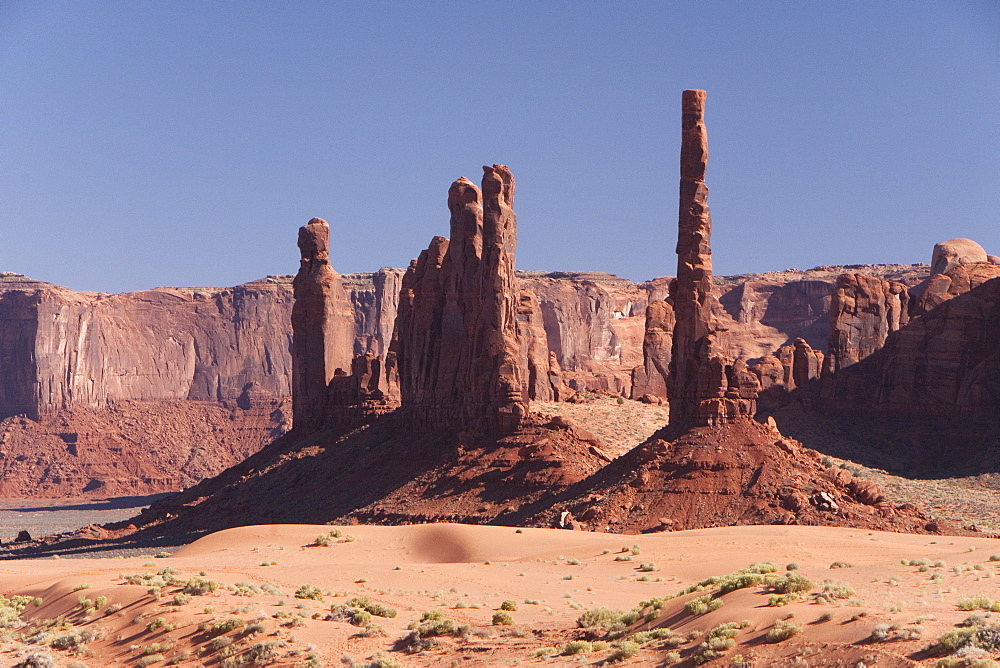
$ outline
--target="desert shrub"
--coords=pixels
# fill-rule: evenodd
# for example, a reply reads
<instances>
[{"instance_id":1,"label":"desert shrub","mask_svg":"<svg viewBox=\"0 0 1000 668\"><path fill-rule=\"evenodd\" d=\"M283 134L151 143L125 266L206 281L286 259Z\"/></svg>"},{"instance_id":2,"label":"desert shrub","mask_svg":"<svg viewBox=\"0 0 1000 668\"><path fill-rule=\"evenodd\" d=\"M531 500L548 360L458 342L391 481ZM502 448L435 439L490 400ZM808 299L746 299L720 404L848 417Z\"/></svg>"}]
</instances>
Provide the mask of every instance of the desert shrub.
<instances>
[{"instance_id":1,"label":"desert shrub","mask_svg":"<svg viewBox=\"0 0 1000 668\"><path fill-rule=\"evenodd\" d=\"M294 598L305 599L311 599L321 601L323 600L322 590L318 587L308 584L303 584L298 588L294 594Z\"/></svg>"},{"instance_id":2,"label":"desert shrub","mask_svg":"<svg viewBox=\"0 0 1000 668\"><path fill-rule=\"evenodd\" d=\"M935 664L935 668L996 668L998 664L994 660L987 656L978 656L971 654L964 656L956 656L939 659Z\"/></svg>"},{"instance_id":3,"label":"desert shrub","mask_svg":"<svg viewBox=\"0 0 1000 668\"><path fill-rule=\"evenodd\" d=\"M271 643L261 642L253 645L248 649L244 655L245 661L251 665L267 665L274 662L279 657L275 649L277 643Z\"/></svg>"},{"instance_id":4,"label":"desert shrub","mask_svg":"<svg viewBox=\"0 0 1000 668\"><path fill-rule=\"evenodd\" d=\"M368 662L361 664L353 664L357 668L401 668L401 664L390 657L384 656L376 656L375 658Z\"/></svg>"},{"instance_id":5,"label":"desert shrub","mask_svg":"<svg viewBox=\"0 0 1000 668\"><path fill-rule=\"evenodd\" d=\"M836 561L830 564L830 569L853 568L853 564L846 562L840 561Z\"/></svg>"},{"instance_id":6,"label":"desert shrub","mask_svg":"<svg viewBox=\"0 0 1000 668\"><path fill-rule=\"evenodd\" d=\"M0 628L10 628L19 624L21 620L21 615L28 604L33 602L35 598L28 596L19 596L15 595L8 598L0 595Z\"/></svg>"},{"instance_id":7,"label":"desert shrub","mask_svg":"<svg viewBox=\"0 0 1000 668\"><path fill-rule=\"evenodd\" d=\"M640 571L645 572L652 572L657 570L656 564L653 562L649 562L647 563L641 563L639 569Z\"/></svg>"},{"instance_id":8,"label":"desert shrub","mask_svg":"<svg viewBox=\"0 0 1000 668\"><path fill-rule=\"evenodd\" d=\"M886 640L889 636L890 632L890 626L887 624L877 624L870 633L869 640L878 642Z\"/></svg>"},{"instance_id":9,"label":"desert shrub","mask_svg":"<svg viewBox=\"0 0 1000 668\"><path fill-rule=\"evenodd\" d=\"M662 641L662 647L678 647L684 644L687 640L684 636L668 628L657 628L635 633L627 637L626 640L642 645L655 640Z\"/></svg>"},{"instance_id":10,"label":"desert shrub","mask_svg":"<svg viewBox=\"0 0 1000 668\"><path fill-rule=\"evenodd\" d=\"M513 625L514 621L513 617L508 610L500 610L495 612L492 618L492 625Z\"/></svg>"},{"instance_id":11,"label":"desert shrub","mask_svg":"<svg viewBox=\"0 0 1000 668\"><path fill-rule=\"evenodd\" d=\"M809 580L797 572L792 571L783 576L773 576L766 578L764 583L767 588L779 594L784 594L804 592L811 590L815 585Z\"/></svg>"},{"instance_id":12,"label":"desert shrub","mask_svg":"<svg viewBox=\"0 0 1000 668\"><path fill-rule=\"evenodd\" d=\"M359 608L373 615L385 618L394 618L397 614L396 610L373 601L367 596L355 597L347 601L345 605L349 607Z\"/></svg>"},{"instance_id":13,"label":"desert shrub","mask_svg":"<svg viewBox=\"0 0 1000 668\"><path fill-rule=\"evenodd\" d=\"M340 530L335 529L325 534L320 534L313 542L310 546L329 546L336 540L334 539L341 537L342 533Z\"/></svg>"},{"instance_id":14,"label":"desert shrub","mask_svg":"<svg viewBox=\"0 0 1000 668\"><path fill-rule=\"evenodd\" d=\"M244 626L246 620L236 617L230 617L230 618L213 622L207 630L207 633L212 636L217 636L225 634L240 628Z\"/></svg>"},{"instance_id":15,"label":"desert shrub","mask_svg":"<svg viewBox=\"0 0 1000 668\"><path fill-rule=\"evenodd\" d=\"M775 607L782 607L800 598L796 592L792 594L774 595L769 596L768 606Z\"/></svg>"},{"instance_id":16,"label":"desert shrub","mask_svg":"<svg viewBox=\"0 0 1000 668\"><path fill-rule=\"evenodd\" d=\"M198 576L189 579L185 584L183 588L182 593L190 595L206 595L212 593L221 587L221 583Z\"/></svg>"},{"instance_id":17,"label":"desert shrub","mask_svg":"<svg viewBox=\"0 0 1000 668\"><path fill-rule=\"evenodd\" d=\"M847 585L829 580L825 582L822 594L825 598L845 599L849 599L855 595L855 590L851 587Z\"/></svg>"},{"instance_id":18,"label":"desert shrub","mask_svg":"<svg viewBox=\"0 0 1000 668\"><path fill-rule=\"evenodd\" d=\"M23 658L19 663L15 664L14 668L55 668L57 664L55 659L45 652L32 652Z\"/></svg>"},{"instance_id":19,"label":"desert shrub","mask_svg":"<svg viewBox=\"0 0 1000 668\"><path fill-rule=\"evenodd\" d=\"M206 646L209 652L216 652L232 645L234 639L224 636L213 638Z\"/></svg>"},{"instance_id":20,"label":"desert shrub","mask_svg":"<svg viewBox=\"0 0 1000 668\"><path fill-rule=\"evenodd\" d=\"M140 668L145 668L155 663L160 662L165 660L165 656L161 654L152 654L150 655L146 655L142 657L137 661L136 665Z\"/></svg>"},{"instance_id":21,"label":"desert shrub","mask_svg":"<svg viewBox=\"0 0 1000 668\"><path fill-rule=\"evenodd\" d=\"M512 600L504 600L500 606L500 610L509 611L517 611L518 607L516 601Z\"/></svg>"},{"instance_id":22,"label":"desert shrub","mask_svg":"<svg viewBox=\"0 0 1000 668\"><path fill-rule=\"evenodd\" d=\"M748 623L740 623L730 622L715 627L707 634L705 640L693 651L692 660L696 666L721 656L735 645L735 638L741 628L745 627Z\"/></svg>"},{"instance_id":23,"label":"desert shrub","mask_svg":"<svg viewBox=\"0 0 1000 668\"><path fill-rule=\"evenodd\" d=\"M428 610L423 613L419 621L415 621L410 624L411 632L397 640L395 644L396 648L412 653L432 648L437 641L433 637L461 633L453 621L448 619L438 610Z\"/></svg>"},{"instance_id":24,"label":"desert shrub","mask_svg":"<svg viewBox=\"0 0 1000 668\"><path fill-rule=\"evenodd\" d=\"M606 629L619 622L622 621L622 612L603 607L586 610L576 621L578 627L583 628L600 627Z\"/></svg>"},{"instance_id":25,"label":"desert shrub","mask_svg":"<svg viewBox=\"0 0 1000 668\"><path fill-rule=\"evenodd\" d=\"M160 629L165 627L167 623L166 619L162 617L158 617L146 624L146 629L149 633Z\"/></svg>"},{"instance_id":26,"label":"desert shrub","mask_svg":"<svg viewBox=\"0 0 1000 668\"><path fill-rule=\"evenodd\" d=\"M585 653L593 652L593 644L584 640L574 640L567 643L559 648L559 654L567 656Z\"/></svg>"},{"instance_id":27,"label":"desert shrub","mask_svg":"<svg viewBox=\"0 0 1000 668\"><path fill-rule=\"evenodd\" d=\"M618 663L634 656L638 654L640 650L640 646L635 642L624 640L616 644L614 649L608 656L605 661L608 663Z\"/></svg>"},{"instance_id":28,"label":"desert shrub","mask_svg":"<svg viewBox=\"0 0 1000 668\"><path fill-rule=\"evenodd\" d=\"M100 632L87 629L79 631L65 634L56 637L50 643L51 647L58 650L72 650L79 649L84 646L87 642L100 638Z\"/></svg>"},{"instance_id":29,"label":"desert shrub","mask_svg":"<svg viewBox=\"0 0 1000 668\"><path fill-rule=\"evenodd\" d=\"M979 595L961 600L957 603L958 609L965 611L980 610L1000 612L1000 600L995 601L984 595Z\"/></svg>"},{"instance_id":30,"label":"desert shrub","mask_svg":"<svg viewBox=\"0 0 1000 668\"><path fill-rule=\"evenodd\" d=\"M786 620L778 620L765 636L768 643L777 643L788 639L796 635L801 632L802 627Z\"/></svg>"},{"instance_id":31,"label":"desert shrub","mask_svg":"<svg viewBox=\"0 0 1000 668\"><path fill-rule=\"evenodd\" d=\"M710 593L694 599L685 603L684 607L687 612L693 615L700 615L717 609L724 604L723 599L719 598L713 599L713 595Z\"/></svg>"},{"instance_id":32,"label":"desert shrub","mask_svg":"<svg viewBox=\"0 0 1000 668\"><path fill-rule=\"evenodd\" d=\"M977 614L975 615L971 615L955 625L961 627L970 627L987 626L987 620L982 616Z\"/></svg>"}]
</instances>

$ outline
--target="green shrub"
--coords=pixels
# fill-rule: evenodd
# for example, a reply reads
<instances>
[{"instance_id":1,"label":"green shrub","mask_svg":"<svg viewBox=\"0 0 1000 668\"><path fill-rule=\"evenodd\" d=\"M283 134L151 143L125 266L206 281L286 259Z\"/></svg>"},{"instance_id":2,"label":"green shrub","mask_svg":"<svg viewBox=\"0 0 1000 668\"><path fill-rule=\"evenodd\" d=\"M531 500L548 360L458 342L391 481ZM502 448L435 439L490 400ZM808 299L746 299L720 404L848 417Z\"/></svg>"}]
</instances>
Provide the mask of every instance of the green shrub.
<instances>
[{"instance_id":1,"label":"green shrub","mask_svg":"<svg viewBox=\"0 0 1000 668\"><path fill-rule=\"evenodd\" d=\"M514 619L508 610L500 610L495 612L492 618L492 625L514 625Z\"/></svg>"},{"instance_id":2,"label":"green shrub","mask_svg":"<svg viewBox=\"0 0 1000 668\"><path fill-rule=\"evenodd\" d=\"M622 622L622 612L617 610L612 610L606 607L600 607L585 611L576 621L578 627L585 628L600 627L606 629L617 623Z\"/></svg>"},{"instance_id":3,"label":"green shrub","mask_svg":"<svg viewBox=\"0 0 1000 668\"><path fill-rule=\"evenodd\" d=\"M815 585L809 580L797 572L792 571L783 576L772 576L766 579L764 584L767 588L776 593L783 594L806 592L812 589Z\"/></svg>"},{"instance_id":4,"label":"green shrub","mask_svg":"<svg viewBox=\"0 0 1000 668\"><path fill-rule=\"evenodd\" d=\"M221 583L198 576L189 579L185 584L183 588L182 593L190 595L206 595L212 593L221 587Z\"/></svg>"},{"instance_id":5,"label":"green shrub","mask_svg":"<svg viewBox=\"0 0 1000 668\"><path fill-rule=\"evenodd\" d=\"M385 618L394 618L397 614L396 610L373 601L367 596L355 597L347 601L345 606L359 608L373 615Z\"/></svg>"},{"instance_id":6,"label":"green shrub","mask_svg":"<svg viewBox=\"0 0 1000 668\"><path fill-rule=\"evenodd\" d=\"M245 622L243 619L236 617L231 617L225 620L220 620L212 623L208 630L208 634L214 636L224 635L225 634L240 628L244 626Z\"/></svg>"},{"instance_id":7,"label":"green shrub","mask_svg":"<svg viewBox=\"0 0 1000 668\"><path fill-rule=\"evenodd\" d=\"M765 638L768 643L776 643L784 641L798 634L802 631L802 626L790 622L786 620L778 620L768 632Z\"/></svg>"},{"instance_id":8,"label":"green shrub","mask_svg":"<svg viewBox=\"0 0 1000 668\"><path fill-rule=\"evenodd\" d=\"M724 604L723 599L719 598L713 599L713 595L710 593L687 602L684 606L686 611L693 615L700 615L717 609Z\"/></svg>"},{"instance_id":9,"label":"green shrub","mask_svg":"<svg viewBox=\"0 0 1000 668\"><path fill-rule=\"evenodd\" d=\"M151 632L164 628L167 624L166 619L162 617L158 617L146 624L146 631Z\"/></svg>"},{"instance_id":10,"label":"green shrub","mask_svg":"<svg viewBox=\"0 0 1000 668\"><path fill-rule=\"evenodd\" d=\"M500 610L511 611L517 611L518 607L516 601L510 600L504 600L500 606Z\"/></svg>"},{"instance_id":11,"label":"green shrub","mask_svg":"<svg viewBox=\"0 0 1000 668\"><path fill-rule=\"evenodd\" d=\"M606 659L606 663L618 663L634 656L638 654L640 650L640 646L635 642L624 640L616 644L614 650L610 653Z\"/></svg>"},{"instance_id":12,"label":"green shrub","mask_svg":"<svg viewBox=\"0 0 1000 668\"><path fill-rule=\"evenodd\" d=\"M562 655L568 656L585 653L593 652L593 644L584 640L575 640L567 643L559 648L560 649L559 653Z\"/></svg>"},{"instance_id":13,"label":"green shrub","mask_svg":"<svg viewBox=\"0 0 1000 668\"><path fill-rule=\"evenodd\" d=\"M294 597L300 599L311 599L321 601L323 600L322 590L318 587L308 584L303 584L298 588L294 594Z\"/></svg>"}]
</instances>

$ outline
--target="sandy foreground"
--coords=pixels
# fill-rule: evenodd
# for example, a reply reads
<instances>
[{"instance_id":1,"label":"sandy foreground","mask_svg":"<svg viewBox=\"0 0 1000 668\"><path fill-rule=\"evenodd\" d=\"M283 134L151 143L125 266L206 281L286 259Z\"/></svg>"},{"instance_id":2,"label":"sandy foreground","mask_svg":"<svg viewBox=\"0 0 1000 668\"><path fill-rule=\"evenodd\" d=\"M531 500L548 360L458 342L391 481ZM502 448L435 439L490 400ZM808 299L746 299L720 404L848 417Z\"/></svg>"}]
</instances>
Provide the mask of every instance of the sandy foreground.
<instances>
[{"instance_id":1,"label":"sandy foreground","mask_svg":"<svg viewBox=\"0 0 1000 668\"><path fill-rule=\"evenodd\" d=\"M741 623L729 648L716 641L719 657L707 665L895 666L936 664L925 648L974 612L959 610L960 601L979 595L1000 600L1000 541L986 538L910 535L826 527L746 526L632 536L544 529L434 524L392 527L364 526L265 525L232 529L208 536L168 556L115 559L49 559L0 562L0 594L39 597L24 608L21 622L9 621L0 656L1 665L14 665L34 652L46 652L64 666L207 665L340 665L471 666L560 663L597 665L617 650L613 644L638 631L667 627L677 632L671 638L637 638L639 651L620 665L691 665L703 658L706 633L726 622ZM673 595L704 578L728 574L764 560L775 564L781 577L790 563L815 586L782 606L767 605L774 594L761 584L721 594L716 586L674 598L610 638L604 628L579 628L577 621L586 610L601 607L627 612L645 600ZM356 615L336 608L361 595L396 612L395 617ZM420 641L401 641L426 611L454 622L454 633L445 622ZM692 614L683 604L706 594L725 603L710 612ZM801 627L786 640L766 641L776 625ZM511 624L493 623L504 601L508 603ZM318 536L336 529L341 535L327 537L325 546L313 546ZM208 594L183 592L210 589L209 580L221 585ZM561 655L535 656L553 647Z\"/></svg>"}]
</instances>

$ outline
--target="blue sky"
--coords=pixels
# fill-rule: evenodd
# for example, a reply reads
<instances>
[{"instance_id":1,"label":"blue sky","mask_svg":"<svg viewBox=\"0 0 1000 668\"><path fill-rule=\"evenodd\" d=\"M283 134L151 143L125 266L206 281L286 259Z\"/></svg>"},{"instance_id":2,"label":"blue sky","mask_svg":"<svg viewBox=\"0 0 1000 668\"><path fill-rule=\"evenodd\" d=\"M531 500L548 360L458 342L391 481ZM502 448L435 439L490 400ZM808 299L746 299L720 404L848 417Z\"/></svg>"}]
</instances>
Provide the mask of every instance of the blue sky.
<instances>
[{"instance_id":1,"label":"blue sky","mask_svg":"<svg viewBox=\"0 0 1000 668\"><path fill-rule=\"evenodd\" d=\"M637 281L675 272L680 93L688 87L708 90L709 172L716 272L727 274L841 263L928 262L934 242L964 235L1000 255L1000 5L996 1L901 2L350 2L64 2L3 0L0 8L0 268L80 289L118 292L164 285L229 285L297 269L296 228L315 215L331 221L333 265L342 273L405 265L448 227L447 188L460 175L479 181L482 164L507 163L518 181L519 269L610 271Z\"/></svg>"}]
</instances>

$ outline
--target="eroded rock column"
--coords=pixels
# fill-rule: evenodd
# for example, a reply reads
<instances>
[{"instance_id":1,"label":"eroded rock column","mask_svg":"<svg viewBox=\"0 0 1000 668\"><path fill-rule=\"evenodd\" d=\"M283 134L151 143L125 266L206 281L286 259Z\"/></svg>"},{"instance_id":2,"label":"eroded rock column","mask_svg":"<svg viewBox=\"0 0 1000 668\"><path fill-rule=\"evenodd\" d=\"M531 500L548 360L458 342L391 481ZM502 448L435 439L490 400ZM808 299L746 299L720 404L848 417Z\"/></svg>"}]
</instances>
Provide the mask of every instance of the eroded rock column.
<instances>
[{"instance_id":1,"label":"eroded rock column","mask_svg":"<svg viewBox=\"0 0 1000 668\"><path fill-rule=\"evenodd\" d=\"M354 318L352 309L341 282L341 276L331 267L329 259L329 225L324 219L312 218L308 224L299 228L298 245L301 255L300 268L294 280L294 302L292 310L293 347L292 371L293 381L293 427L301 433L307 433L321 427L325 422L329 382L336 375L346 375L351 366L354 338Z\"/></svg>"},{"instance_id":2,"label":"eroded rock column","mask_svg":"<svg viewBox=\"0 0 1000 668\"><path fill-rule=\"evenodd\" d=\"M677 254L677 279L670 285L675 316L670 365L669 391L671 424L685 425L712 424L754 414L757 390L756 381L742 363L734 365L724 354L725 346L721 345L712 312L714 302L710 240L711 218L707 201L708 189L705 180L708 157L707 133L704 121L705 90L686 90L682 97L682 127Z\"/></svg>"}]
</instances>

